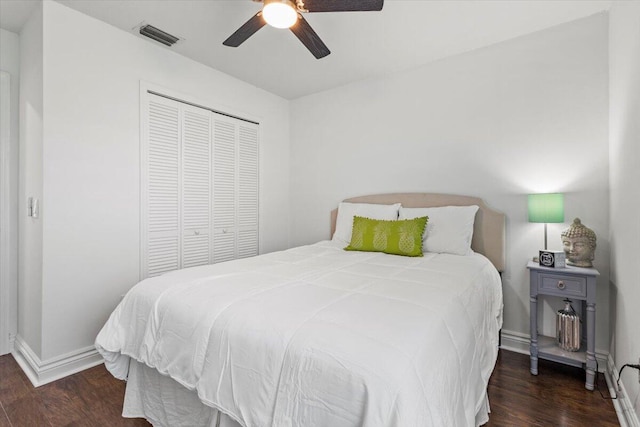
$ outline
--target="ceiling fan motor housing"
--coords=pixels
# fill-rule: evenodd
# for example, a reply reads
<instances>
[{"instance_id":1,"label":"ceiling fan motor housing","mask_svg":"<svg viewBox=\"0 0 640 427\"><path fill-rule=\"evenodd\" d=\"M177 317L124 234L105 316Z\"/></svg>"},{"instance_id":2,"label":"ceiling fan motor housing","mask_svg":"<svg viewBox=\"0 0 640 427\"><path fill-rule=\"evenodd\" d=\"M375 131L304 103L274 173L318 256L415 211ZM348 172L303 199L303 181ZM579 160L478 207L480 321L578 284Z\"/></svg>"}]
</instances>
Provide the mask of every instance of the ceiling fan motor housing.
<instances>
[{"instance_id":1,"label":"ceiling fan motor housing","mask_svg":"<svg viewBox=\"0 0 640 427\"><path fill-rule=\"evenodd\" d=\"M262 10L263 17L266 22L273 27L283 29L292 27L296 22L298 18L298 11L292 0L265 0Z\"/></svg>"}]
</instances>

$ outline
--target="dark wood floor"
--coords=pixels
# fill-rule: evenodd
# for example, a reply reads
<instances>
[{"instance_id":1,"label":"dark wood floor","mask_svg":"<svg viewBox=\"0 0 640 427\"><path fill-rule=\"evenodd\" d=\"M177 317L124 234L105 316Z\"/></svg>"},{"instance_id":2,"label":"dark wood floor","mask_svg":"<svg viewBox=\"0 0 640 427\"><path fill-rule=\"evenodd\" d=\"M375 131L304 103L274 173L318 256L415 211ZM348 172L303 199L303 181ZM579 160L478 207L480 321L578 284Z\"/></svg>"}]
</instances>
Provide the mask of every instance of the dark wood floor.
<instances>
[{"instance_id":1,"label":"dark wood floor","mask_svg":"<svg viewBox=\"0 0 640 427\"><path fill-rule=\"evenodd\" d=\"M8 426L13 427L88 426L149 426L150 424L141 419L126 419L121 417L125 383L112 377L102 365L84 371L37 388L33 387L11 355L0 356L0 427Z\"/></svg>"},{"instance_id":2,"label":"dark wood floor","mask_svg":"<svg viewBox=\"0 0 640 427\"><path fill-rule=\"evenodd\" d=\"M540 361L538 377L529 374L529 360L527 356L501 350L496 368L489 384L489 395L492 412L487 427L518 426L561 426L568 427L597 426L602 427L619 426L611 400L603 400L598 392L590 392L584 389L584 371L545 361ZM0 427L92 426L150 426L146 421L139 419L125 419L120 416L124 391L124 383L113 378L102 365L34 389L11 355L0 356ZM606 386L601 376L600 387L606 392Z\"/></svg>"},{"instance_id":3,"label":"dark wood floor","mask_svg":"<svg viewBox=\"0 0 640 427\"><path fill-rule=\"evenodd\" d=\"M539 373L536 377L529 373L530 361L529 356L501 350L497 364L489 383L489 398L491 409L490 420L486 427L519 426L536 427L543 426L566 427L611 427L620 425L611 400L604 400L597 390L589 391L584 388L585 380L585 373L583 369L571 367L539 359ZM598 377L599 387L603 394L608 397L608 389L604 377L601 373Z\"/></svg>"}]
</instances>

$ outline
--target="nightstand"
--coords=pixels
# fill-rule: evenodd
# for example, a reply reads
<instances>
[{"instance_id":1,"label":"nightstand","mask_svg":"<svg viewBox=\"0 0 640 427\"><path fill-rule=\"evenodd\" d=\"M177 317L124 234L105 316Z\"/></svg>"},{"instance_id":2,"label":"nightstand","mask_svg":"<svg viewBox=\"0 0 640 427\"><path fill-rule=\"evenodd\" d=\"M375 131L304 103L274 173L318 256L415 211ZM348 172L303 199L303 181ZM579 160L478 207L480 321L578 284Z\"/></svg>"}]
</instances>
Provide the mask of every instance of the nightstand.
<instances>
[{"instance_id":1,"label":"nightstand","mask_svg":"<svg viewBox=\"0 0 640 427\"><path fill-rule=\"evenodd\" d=\"M596 279L600 272L594 268L582 268L578 267L554 268L542 267L537 263L530 261L527 266L530 272L530 332L531 336L530 349L531 374L538 375L538 358L549 360L573 366L586 368L586 379L585 388L593 391L596 368L595 351ZM542 335L538 335L538 312L537 303L539 295L547 295L581 301L586 305L586 321L581 317L584 332L586 332L586 342L582 343L580 351L572 352L564 350L557 345L556 338Z\"/></svg>"}]
</instances>

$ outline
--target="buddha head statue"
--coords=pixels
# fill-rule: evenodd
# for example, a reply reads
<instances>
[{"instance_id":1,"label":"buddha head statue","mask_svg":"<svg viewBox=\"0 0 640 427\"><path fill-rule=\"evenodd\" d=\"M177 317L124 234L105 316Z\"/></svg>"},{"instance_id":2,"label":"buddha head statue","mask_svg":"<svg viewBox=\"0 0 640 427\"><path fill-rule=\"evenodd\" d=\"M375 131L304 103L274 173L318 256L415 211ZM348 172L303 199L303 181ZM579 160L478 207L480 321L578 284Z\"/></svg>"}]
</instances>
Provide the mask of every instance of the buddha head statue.
<instances>
[{"instance_id":1,"label":"buddha head statue","mask_svg":"<svg viewBox=\"0 0 640 427\"><path fill-rule=\"evenodd\" d=\"M596 235L593 231L582 224L580 218L575 218L571 226L561 233L561 237L564 251L566 255L567 264L579 267L592 267L593 263L596 246Z\"/></svg>"}]
</instances>

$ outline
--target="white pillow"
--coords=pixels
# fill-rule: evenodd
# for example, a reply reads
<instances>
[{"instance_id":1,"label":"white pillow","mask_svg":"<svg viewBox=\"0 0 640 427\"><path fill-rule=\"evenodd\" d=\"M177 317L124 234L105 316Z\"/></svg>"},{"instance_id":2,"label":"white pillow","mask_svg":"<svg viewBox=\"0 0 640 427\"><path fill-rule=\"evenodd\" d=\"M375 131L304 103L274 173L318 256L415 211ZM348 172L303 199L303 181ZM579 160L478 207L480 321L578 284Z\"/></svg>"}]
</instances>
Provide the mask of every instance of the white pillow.
<instances>
[{"instance_id":1,"label":"white pillow","mask_svg":"<svg viewBox=\"0 0 640 427\"><path fill-rule=\"evenodd\" d=\"M339 205L335 232L332 240L336 241L340 241L346 244L350 244L353 225L353 217L357 216L381 220L397 220L400 207L400 203L390 205L341 202Z\"/></svg>"},{"instance_id":2,"label":"white pillow","mask_svg":"<svg viewBox=\"0 0 640 427\"><path fill-rule=\"evenodd\" d=\"M460 255L468 255L472 253L471 246L475 216L479 206L473 205L471 206L452 206L428 208L407 208L401 207L399 211L399 220L410 219L426 216L429 217L423 240L423 248L424 252L446 253Z\"/></svg>"}]
</instances>

